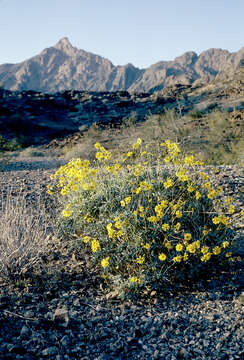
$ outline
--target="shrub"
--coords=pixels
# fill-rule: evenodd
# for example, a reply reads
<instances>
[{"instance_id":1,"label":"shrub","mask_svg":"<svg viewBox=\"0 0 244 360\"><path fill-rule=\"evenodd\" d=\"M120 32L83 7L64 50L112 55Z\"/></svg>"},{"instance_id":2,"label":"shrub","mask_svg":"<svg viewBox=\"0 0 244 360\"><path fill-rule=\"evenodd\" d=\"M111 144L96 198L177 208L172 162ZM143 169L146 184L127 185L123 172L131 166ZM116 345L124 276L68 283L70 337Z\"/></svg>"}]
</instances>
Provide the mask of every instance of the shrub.
<instances>
[{"instance_id":1,"label":"shrub","mask_svg":"<svg viewBox=\"0 0 244 360\"><path fill-rule=\"evenodd\" d=\"M147 144L144 148L139 138L129 151L114 160L112 154L98 143L95 144L97 161L92 166L88 160L74 159L60 168L51 178L56 179L56 185L49 189L50 194L58 193L62 207L62 214L59 227L66 236L77 234L82 251L86 248L95 267L100 271L107 284L120 289L122 293L129 289L136 291L143 289L161 289L168 285L190 282L218 265L234 260L231 250L234 233L230 215L236 210L232 204L232 199L222 199L223 194L221 188L216 189L203 169L203 165L192 154L188 155L183 154L177 144L168 140L158 145L157 149L152 149Z\"/></svg>"},{"instance_id":2,"label":"shrub","mask_svg":"<svg viewBox=\"0 0 244 360\"><path fill-rule=\"evenodd\" d=\"M39 196L34 207L29 204L28 195L23 189L19 189L19 192L15 190L15 199L11 195L11 190L7 190L7 194L3 194L0 198L1 202L0 209L0 277L12 280L16 280L22 275L32 268L34 264L38 263L40 260L40 254L45 253L46 243L49 233L49 225L47 222L47 218L44 207Z\"/></svg>"}]
</instances>

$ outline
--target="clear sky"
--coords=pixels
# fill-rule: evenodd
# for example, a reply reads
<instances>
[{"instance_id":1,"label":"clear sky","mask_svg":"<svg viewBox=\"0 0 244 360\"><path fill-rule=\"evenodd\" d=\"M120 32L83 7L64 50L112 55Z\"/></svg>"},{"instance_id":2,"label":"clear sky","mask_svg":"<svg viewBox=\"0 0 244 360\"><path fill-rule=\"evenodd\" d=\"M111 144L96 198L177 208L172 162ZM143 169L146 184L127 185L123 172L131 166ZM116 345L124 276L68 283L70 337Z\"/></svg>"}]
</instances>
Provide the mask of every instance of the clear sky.
<instances>
[{"instance_id":1,"label":"clear sky","mask_svg":"<svg viewBox=\"0 0 244 360\"><path fill-rule=\"evenodd\" d=\"M144 68L162 60L171 60L187 51L193 50L198 54L210 48L220 48L235 52L244 46L244 0L0 0L0 64L7 63L17 63L36 55L45 48L55 45L59 39L66 36L75 47L109 58L115 65L124 65L132 62L136 67Z\"/></svg>"}]
</instances>

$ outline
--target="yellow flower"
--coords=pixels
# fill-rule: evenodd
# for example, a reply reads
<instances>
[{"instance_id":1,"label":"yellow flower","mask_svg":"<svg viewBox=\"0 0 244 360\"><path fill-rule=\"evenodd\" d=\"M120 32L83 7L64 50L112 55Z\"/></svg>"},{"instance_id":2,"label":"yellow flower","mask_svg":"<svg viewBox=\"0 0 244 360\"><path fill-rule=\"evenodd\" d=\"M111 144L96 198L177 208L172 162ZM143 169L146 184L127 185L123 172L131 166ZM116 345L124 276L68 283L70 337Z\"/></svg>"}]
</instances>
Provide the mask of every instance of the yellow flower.
<instances>
[{"instance_id":1,"label":"yellow flower","mask_svg":"<svg viewBox=\"0 0 244 360\"><path fill-rule=\"evenodd\" d=\"M129 204L131 201L131 196L127 196L129 197L126 197L124 201L125 201L126 204Z\"/></svg>"},{"instance_id":2,"label":"yellow flower","mask_svg":"<svg viewBox=\"0 0 244 360\"><path fill-rule=\"evenodd\" d=\"M94 146L97 150L100 149L101 146L99 142L96 142Z\"/></svg>"},{"instance_id":3,"label":"yellow flower","mask_svg":"<svg viewBox=\"0 0 244 360\"><path fill-rule=\"evenodd\" d=\"M168 178L167 179L163 184L165 189L167 189L173 186L173 182L172 179Z\"/></svg>"},{"instance_id":4,"label":"yellow flower","mask_svg":"<svg viewBox=\"0 0 244 360\"><path fill-rule=\"evenodd\" d=\"M140 145L141 145L142 141L141 138L138 138L137 140L137 144Z\"/></svg>"},{"instance_id":5,"label":"yellow flower","mask_svg":"<svg viewBox=\"0 0 244 360\"><path fill-rule=\"evenodd\" d=\"M229 242L228 241L224 241L222 244L223 249L224 248L227 248L229 246Z\"/></svg>"},{"instance_id":6,"label":"yellow flower","mask_svg":"<svg viewBox=\"0 0 244 360\"><path fill-rule=\"evenodd\" d=\"M184 253L183 260L186 261L187 261L189 256L188 255L187 253Z\"/></svg>"},{"instance_id":7,"label":"yellow flower","mask_svg":"<svg viewBox=\"0 0 244 360\"><path fill-rule=\"evenodd\" d=\"M78 191L78 187L79 188L77 184L75 184L71 186L71 190L75 192Z\"/></svg>"},{"instance_id":8,"label":"yellow flower","mask_svg":"<svg viewBox=\"0 0 244 360\"><path fill-rule=\"evenodd\" d=\"M160 259L158 260L165 261L167 257L164 253L160 253L158 257Z\"/></svg>"},{"instance_id":9,"label":"yellow flower","mask_svg":"<svg viewBox=\"0 0 244 360\"><path fill-rule=\"evenodd\" d=\"M143 264L145 260L145 257L141 256L139 256L139 258L138 256L136 260L138 264Z\"/></svg>"},{"instance_id":10,"label":"yellow flower","mask_svg":"<svg viewBox=\"0 0 244 360\"><path fill-rule=\"evenodd\" d=\"M141 280L137 277L133 277L135 276L131 277L130 282L135 283L136 283L140 284L141 282Z\"/></svg>"},{"instance_id":11,"label":"yellow flower","mask_svg":"<svg viewBox=\"0 0 244 360\"><path fill-rule=\"evenodd\" d=\"M109 256L101 260L101 266L104 268L106 268L109 264Z\"/></svg>"},{"instance_id":12,"label":"yellow flower","mask_svg":"<svg viewBox=\"0 0 244 360\"><path fill-rule=\"evenodd\" d=\"M206 261L210 260L212 254L211 253L207 253L205 254L201 257L201 261L204 262L208 262Z\"/></svg>"},{"instance_id":13,"label":"yellow flower","mask_svg":"<svg viewBox=\"0 0 244 360\"><path fill-rule=\"evenodd\" d=\"M240 213L242 217L243 215L244 217L244 209L242 209Z\"/></svg>"},{"instance_id":14,"label":"yellow flower","mask_svg":"<svg viewBox=\"0 0 244 360\"><path fill-rule=\"evenodd\" d=\"M113 239L116 235L116 231L113 229L112 228L112 223L110 223L106 226L109 238Z\"/></svg>"},{"instance_id":15,"label":"yellow flower","mask_svg":"<svg viewBox=\"0 0 244 360\"><path fill-rule=\"evenodd\" d=\"M190 156L185 156L184 163L189 166L190 165L192 165L193 167L194 163L194 156L192 155Z\"/></svg>"},{"instance_id":16,"label":"yellow flower","mask_svg":"<svg viewBox=\"0 0 244 360\"><path fill-rule=\"evenodd\" d=\"M165 223L162 225L163 232L164 231L168 231L170 228L169 224Z\"/></svg>"},{"instance_id":17,"label":"yellow flower","mask_svg":"<svg viewBox=\"0 0 244 360\"><path fill-rule=\"evenodd\" d=\"M196 245L195 247L194 243L187 245L186 250L191 253L194 254L196 251Z\"/></svg>"},{"instance_id":18,"label":"yellow flower","mask_svg":"<svg viewBox=\"0 0 244 360\"><path fill-rule=\"evenodd\" d=\"M70 210L63 210L62 213L63 216L66 217L70 217L72 213Z\"/></svg>"},{"instance_id":19,"label":"yellow flower","mask_svg":"<svg viewBox=\"0 0 244 360\"><path fill-rule=\"evenodd\" d=\"M173 247L171 243L169 242L171 241L165 241L164 246L169 250L171 250Z\"/></svg>"},{"instance_id":20,"label":"yellow flower","mask_svg":"<svg viewBox=\"0 0 244 360\"><path fill-rule=\"evenodd\" d=\"M183 249L183 245L179 243L176 245L176 251L181 252Z\"/></svg>"},{"instance_id":21,"label":"yellow flower","mask_svg":"<svg viewBox=\"0 0 244 360\"><path fill-rule=\"evenodd\" d=\"M164 159L164 162L169 163L170 161L169 155L168 157L167 155Z\"/></svg>"},{"instance_id":22,"label":"yellow flower","mask_svg":"<svg viewBox=\"0 0 244 360\"><path fill-rule=\"evenodd\" d=\"M209 231L205 229L203 231L203 236L207 236Z\"/></svg>"},{"instance_id":23,"label":"yellow flower","mask_svg":"<svg viewBox=\"0 0 244 360\"><path fill-rule=\"evenodd\" d=\"M201 249L201 253L206 254L208 253L209 249L209 247L207 246L203 246Z\"/></svg>"},{"instance_id":24,"label":"yellow flower","mask_svg":"<svg viewBox=\"0 0 244 360\"><path fill-rule=\"evenodd\" d=\"M143 248L145 248L147 250L151 249L150 248L150 244L148 243L144 244L141 244Z\"/></svg>"},{"instance_id":25,"label":"yellow flower","mask_svg":"<svg viewBox=\"0 0 244 360\"><path fill-rule=\"evenodd\" d=\"M187 188L187 190L190 194L191 193L195 190L193 186L189 185Z\"/></svg>"},{"instance_id":26,"label":"yellow flower","mask_svg":"<svg viewBox=\"0 0 244 360\"><path fill-rule=\"evenodd\" d=\"M178 210L177 210L175 214L177 218L181 218L183 214L182 215L182 211Z\"/></svg>"},{"instance_id":27,"label":"yellow flower","mask_svg":"<svg viewBox=\"0 0 244 360\"><path fill-rule=\"evenodd\" d=\"M123 200L120 202L122 207L125 207L125 201Z\"/></svg>"},{"instance_id":28,"label":"yellow flower","mask_svg":"<svg viewBox=\"0 0 244 360\"><path fill-rule=\"evenodd\" d=\"M227 199L226 197L225 203L228 204L232 204L233 202L233 197L228 197Z\"/></svg>"},{"instance_id":29,"label":"yellow flower","mask_svg":"<svg viewBox=\"0 0 244 360\"><path fill-rule=\"evenodd\" d=\"M230 205L228 211L231 215L232 214L235 212L235 207L232 205Z\"/></svg>"},{"instance_id":30,"label":"yellow flower","mask_svg":"<svg viewBox=\"0 0 244 360\"><path fill-rule=\"evenodd\" d=\"M153 223L156 222L157 222L157 217L155 216L151 216L147 218L148 221Z\"/></svg>"},{"instance_id":31,"label":"yellow flower","mask_svg":"<svg viewBox=\"0 0 244 360\"><path fill-rule=\"evenodd\" d=\"M85 236L83 239L84 243L88 243L89 242L91 238L89 236Z\"/></svg>"},{"instance_id":32,"label":"yellow flower","mask_svg":"<svg viewBox=\"0 0 244 360\"><path fill-rule=\"evenodd\" d=\"M203 188L205 188L209 190L210 190L211 186L211 183L209 182L205 182L207 183L203 184Z\"/></svg>"},{"instance_id":33,"label":"yellow flower","mask_svg":"<svg viewBox=\"0 0 244 360\"><path fill-rule=\"evenodd\" d=\"M177 233L180 229L181 225L182 224L178 222L174 227L174 231Z\"/></svg>"},{"instance_id":34,"label":"yellow flower","mask_svg":"<svg viewBox=\"0 0 244 360\"><path fill-rule=\"evenodd\" d=\"M198 200L201 196L200 192L198 191L196 191L195 196L196 200Z\"/></svg>"},{"instance_id":35,"label":"yellow flower","mask_svg":"<svg viewBox=\"0 0 244 360\"><path fill-rule=\"evenodd\" d=\"M192 235L190 233L186 233L184 234L184 238L186 241L190 241L192 239Z\"/></svg>"},{"instance_id":36,"label":"yellow flower","mask_svg":"<svg viewBox=\"0 0 244 360\"><path fill-rule=\"evenodd\" d=\"M83 190L87 191L89 188L88 184L86 183L82 184L82 186Z\"/></svg>"},{"instance_id":37,"label":"yellow flower","mask_svg":"<svg viewBox=\"0 0 244 360\"><path fill-rule=\"evenodd\" d=\"M178 255L179 256L176 256L172 259L174 263L175 262L181 262L182 261L182 257Z\"/></svg>"},{"instance_id":38,"label":"yellow flower","mask_svg":"<svg viewBox=\"0 0 244 360\"><path fill-rule=\"evenodd\" d=\"M104 156L102 152L97 152L96 155L97 160L101 161L102 160Z\"/></svg>"},{"instance_id":39,"label":"yellow flower","mask_svg":"<svg viewBox=\"0 0 244 360\"><path fill-rule=\"evenodd\" d=\"M199 173L203 180L205 180L205 181L209 179L209 176L203 172L201 172Z\"/></svg>"},{"instance_id":40,"label":"yellow flower","mask_svg":"<svg viewBox=\"0 0 244 360\"><path fill-rule=\"evenodd\" d=\"M208 196L209 199L213 199L217 194L215 190L211 189L209 189Z\"/></svg>"},{"instance_id":41,"label":"yellow flower","mask_svg":"<svg viewBox=\"0 0 244 360\"><path fill-rule=\"evenodd\" d=\"M168 204L168 201L166 200L162 200L160 203L161 207L163 208L167 208Z\"/></svg>"},{"instance_id":42,"label":"yellow flower","mask_svg":"<svg viewBox=\"0 0 244 360\"><path fill-rule=\"evenodd\" d=\"M67 187L63 187L65 188L62 188L61 192L60 192L62 196L66 196L64 195L68 194L69 191Z\"/></svg>"},{"instance_id":43,"label":"yellow flower","mask_svg":"<svg viewBox=\"0 0 244 360\"><path fill-rule=\"evenodd\" d=\"M91 243L91 248L93 253L95 253L100 250L100 244L98 240L97 239L93 239Z\"/></svg>"},{"instance_id":44,"label":"yellow flower","mask_svg":"<svg viewBox=\"0 0 244 360\"><path fill-rule=\"evenodd\" d=\"M112 167L110 166L106 166L105 169L109 172L111 172L112 171Z\"/></svg>"},{"instance_id":45,"label":"yellow flower","mask_svg":"<svg viewBox=\"0 0 244 360\"><path fill-rule=\"evenodd\" d=\"M221 252L221 248L218 246L217 246L213 248L213 254L215 255L219 255Z\"/></svg>"},{"instance_id":46,"label":"yellow flower","mask_svg":"<svg viewBox=\"0 0 244 360\"><path fill-rule=\"evenodd\" d=\"M121 229L121 222L118 220L117 220L114 225L117 229Z\"/></svg>"},{"instance_id":47,"label":"yellow flower","mask_svg":"<svg viewBox=\"0 0 244 360\"><path fill-rule=\"evenodd\" d=\"M229 224L228 219L226 216L222 215L220 215L219 218L220 222L224 225L227 226Z\"/></svg>"},{"instance_id":48,"label":"yellow flower","mask_svg":"<svg viewBox=\"0 0 244 360\"><path fill-rule=\"evenodd\" d=\"M227 252L229 253L225 253L227 254L224 256L228 257L226 258L231 257L232 253L231 252Z\"/></svg>"},{"instance_id":49,"label":"yellow flower","mask_svg":"<svg viewBox=\"0 0 244 360\"><path fill-rule=\"evenodd\" d=\"M213 216L212 222L216 225L220 223L220 218L215 216L214 218Z\"/></svg>"}]
</instances>

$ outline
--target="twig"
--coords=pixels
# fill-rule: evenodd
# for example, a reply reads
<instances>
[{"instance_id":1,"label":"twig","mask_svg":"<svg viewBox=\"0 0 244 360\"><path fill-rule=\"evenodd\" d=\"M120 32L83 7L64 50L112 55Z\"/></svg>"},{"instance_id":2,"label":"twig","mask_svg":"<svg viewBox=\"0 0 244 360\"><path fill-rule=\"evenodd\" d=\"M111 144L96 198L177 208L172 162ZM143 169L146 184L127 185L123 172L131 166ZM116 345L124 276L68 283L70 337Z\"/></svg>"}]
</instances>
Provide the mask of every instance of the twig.
<instances>
[{"instance_id":1,"label":"twig","mask_svg":"<svg viewBox=\"0 0 244 360\"><path fill-rule=\"evenodd\" d=\"M7 310L3 310L2 312L7 314L15 316L25 320L35 321L39 319L35 318L30 318L14 313Z\"/></svg>"},{"instance_id":2,"label":"twig","mask_svg":"<svg viewBox=\"0 0 244 360\"><path fill-rule=\"evenodd\" d=\"M89 304L82 302L79 303L82 305L84 305L92 308L93 310L98 311L95 307ZM99 306L101 307L98 309L109 310L107 308Z\"/></svg>"}]
</instances>

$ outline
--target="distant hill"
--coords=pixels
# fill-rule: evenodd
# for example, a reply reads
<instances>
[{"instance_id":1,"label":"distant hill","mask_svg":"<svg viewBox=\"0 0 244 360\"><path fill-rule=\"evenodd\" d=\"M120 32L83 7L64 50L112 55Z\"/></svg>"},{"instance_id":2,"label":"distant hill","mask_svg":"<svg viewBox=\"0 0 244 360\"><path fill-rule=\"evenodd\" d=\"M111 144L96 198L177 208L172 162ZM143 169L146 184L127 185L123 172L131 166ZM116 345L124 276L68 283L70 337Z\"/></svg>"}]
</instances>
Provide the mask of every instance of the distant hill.
<instances>
[{"instance_id":1,"label":"distant hill","mask_svg":"<svg viewBox=\"0 0 244 360\"><path fill-rule=\"evenodd\" d=\"M70 89L82 91L117 91L126 90L130 92L152 92L160 90L166 87L181 83L185 85L195 85L209 82L213 79L233 74L244 59L244 47L237 52L231 53L226 50L218 49L210 49L203 52L198 56L195 52L190 51L176 58L172 61L161 61L145 69L140 69L130 64L123 66L114 66L111 61L100 56L85 51L72 46L69 41L65 36L54 46L45 49L39 54L29 59L17 64L4 64L0 65L0 81L5 89L16 90L33 90L48 93L53 93Z\"/></svg>"}]
</instances>

